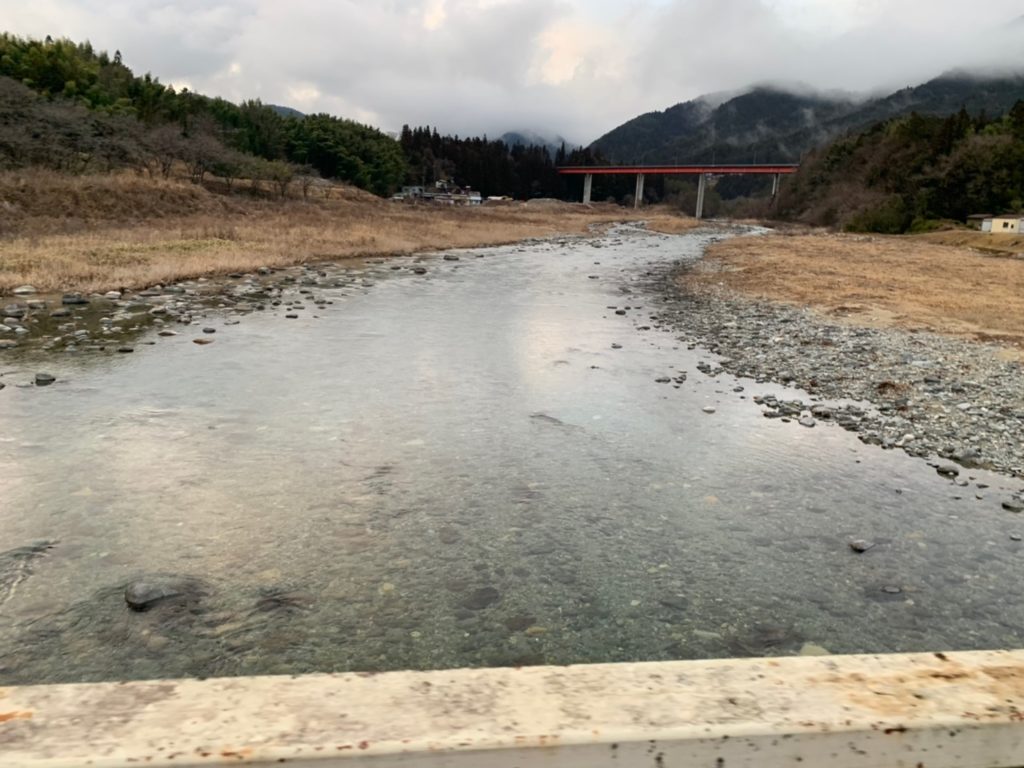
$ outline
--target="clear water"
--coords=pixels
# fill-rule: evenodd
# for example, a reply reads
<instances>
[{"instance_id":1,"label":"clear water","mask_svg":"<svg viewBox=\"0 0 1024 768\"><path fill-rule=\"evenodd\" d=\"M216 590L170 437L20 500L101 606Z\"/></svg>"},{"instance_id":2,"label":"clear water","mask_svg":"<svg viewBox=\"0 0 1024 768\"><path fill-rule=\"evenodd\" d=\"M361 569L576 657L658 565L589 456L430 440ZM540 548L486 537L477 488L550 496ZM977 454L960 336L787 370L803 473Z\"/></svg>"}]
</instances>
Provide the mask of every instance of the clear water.
<instances>
[{"instance_id":1,"label":"clear water","mask_svg":"<svg viewBox=\"0 0 1024 768\"><path fill-rule=\"evenodd\" d=\"M645 285L680 260L697 258L710 233L671 237L624 230L599 239L472 251L455 261L427 258L427 275L413 275L408 259L368 266L340 287L312 289L335 303L285 320L283 307L238 318L212 309L199 324L217 327L216 344L198 347L199 326L167 339L148 330L132 355L99 352L30 354L0 359L7 388L0 392L0 552L48 539L56 546L39 556L1 555L0 678L7 683L794 654L810 642L836 653L1012 647L1024 628L1024 597L1018 587L1023 545L1008 538L1024 525L998 505L1007 479L972 472L993 489L959 488L917 459L867 446L836 427L806 428L763 418L750 396L781 390L695 370L710 355L649 324L662 299ZM122 592L130 580L155 573L189 577L202 587L196 596L138 613L128 610ZM38 369L58 375L53 387L19 388ZM850 538L872 539L877 547L860 556L847 547ZM684 371L689 378L678 388L654 379Z\"/></svg>"}]
</instances>

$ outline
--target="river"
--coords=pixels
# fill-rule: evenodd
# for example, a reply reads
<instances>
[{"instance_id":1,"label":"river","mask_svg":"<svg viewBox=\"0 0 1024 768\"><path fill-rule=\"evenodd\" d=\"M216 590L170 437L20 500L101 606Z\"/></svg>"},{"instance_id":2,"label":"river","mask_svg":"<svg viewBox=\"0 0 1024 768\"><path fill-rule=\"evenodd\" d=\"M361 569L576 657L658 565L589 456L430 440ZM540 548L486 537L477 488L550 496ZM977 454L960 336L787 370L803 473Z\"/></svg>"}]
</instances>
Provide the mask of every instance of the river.
<instances>
[{"instance_id":1,"label":"river","mask_svg":"<svg viewBox=\"0 0 1024 768\"><path fill-rule=\"evenodd\" d=\"M697 258L716 231L667 236L625 227L602 236L561 240L373 263L330 283L342 269L324 269L325 280L288 283L283 296L304 306L286 319L287 303L244 314L215 308L173 338L142 330L132 352L1 352L0 436L0 577L0 683L15 683L703 658L820 652L847 653L1013 647L1024 628L1024 600L1014 588L1021 552L994 497L979 500L916 458L866 445L830 424L811 428L764 418L752 395L798 391L697 371L715 357L649 319L664 299L653 286L676 263ZM186 594L137 613L124 604L125 585L138 578L186 580ZM24 386L39 369L58 377L51 387ZM862 554L848 546L857 537L876 545ZM213 345L192 344L208 325Z\"/></svg>"}]
</instances>

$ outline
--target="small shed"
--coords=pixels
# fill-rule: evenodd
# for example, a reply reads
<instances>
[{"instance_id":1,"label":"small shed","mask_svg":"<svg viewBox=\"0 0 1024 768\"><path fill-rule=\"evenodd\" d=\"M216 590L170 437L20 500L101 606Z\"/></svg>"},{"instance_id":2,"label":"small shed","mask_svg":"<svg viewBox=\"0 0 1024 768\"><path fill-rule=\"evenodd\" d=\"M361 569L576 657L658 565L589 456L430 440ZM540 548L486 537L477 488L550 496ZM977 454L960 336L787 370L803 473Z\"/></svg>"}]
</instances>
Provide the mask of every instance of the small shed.
<instances>
[{"instance_id":1,"label":"small shed","mask_svg":"<svg viewBox=\"0 0 1024 768\"><path fill-rule=\"evenodd\" d=\"M991 232L994 234L1019 234L1024 232L1024 217L1019 214L994 216L991 221Z\"/></svg>"},{"instance_id":2,"label":"small shed","mask_svg":"<svg viewBox=\"0 0 1024 768\"><path fill-rule=\"evenodd\" d=\"M989 213L982 213L978 214L968 215L966 223L972 228L978 230L982 230L986 221L992 219L993 215Z\"/></svg>"}]
</instances>

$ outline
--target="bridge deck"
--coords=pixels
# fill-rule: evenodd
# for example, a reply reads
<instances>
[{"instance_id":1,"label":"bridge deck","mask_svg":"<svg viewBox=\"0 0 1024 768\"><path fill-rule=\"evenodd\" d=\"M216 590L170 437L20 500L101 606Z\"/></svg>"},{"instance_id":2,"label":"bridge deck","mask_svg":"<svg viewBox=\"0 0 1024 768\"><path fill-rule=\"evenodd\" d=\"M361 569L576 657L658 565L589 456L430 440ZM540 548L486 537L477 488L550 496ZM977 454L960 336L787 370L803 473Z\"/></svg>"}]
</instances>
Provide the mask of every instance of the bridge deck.
<instances>
[{"instance_id":1,"label":"bridge deck","mask_svg":"<svg viewBox=\"0 0 1024 768\"><path fill-rule=\"evenodd\" d=\"M697 165L635 165L613 166L562 166L557 169L559 174L570 175L633 175L638 174L653 175L700 174L793 174L799 169L799 164L699 164Z\"/></svg>"}]
</instances>

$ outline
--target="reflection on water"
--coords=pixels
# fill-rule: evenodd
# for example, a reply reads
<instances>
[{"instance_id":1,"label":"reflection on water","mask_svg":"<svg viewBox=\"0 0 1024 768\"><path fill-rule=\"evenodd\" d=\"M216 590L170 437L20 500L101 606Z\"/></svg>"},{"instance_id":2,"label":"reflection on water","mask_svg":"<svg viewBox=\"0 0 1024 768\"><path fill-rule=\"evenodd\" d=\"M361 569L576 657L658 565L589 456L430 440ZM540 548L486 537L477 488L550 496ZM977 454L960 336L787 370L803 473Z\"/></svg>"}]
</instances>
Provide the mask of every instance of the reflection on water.
<instances>
[{"instance_id":1,"label":"reflection on water","mask_svg":"<svg viewBox=\"0 0 1024 768\"><path fill-rule=\"evenodd\" d=\"M1024 622L1024 600L1015 586L1021 544L1010 540L1017 519L1000 510L997 493L952 485L918 460L864 445L836 428L807 429L764 419L748 396L771 389L696 370L712 358L659 329L644 330L661 299L644 286L676 260L696 257L709 235L663 236L625 230L600 239L464 253L459 261L432 260L424 277L383 264L369 267L361 291L321 285L306 290L334 302L293 321L277 306L228 327L211 314L201 323L217 325L216 344L200 348L187 332L124 355L53 355L45 362L57 385L0 391L0 484L0 624L0 683L687 658L796 653L812 644L838 653L1015 646ZM124 585L141 577L184 584L179 593L141 613L126 607ZM850 538L869 538L877 546L860 555L848 548ZM993 487L1010 481L977 474Z\"/></svg>"}]
</instances>

